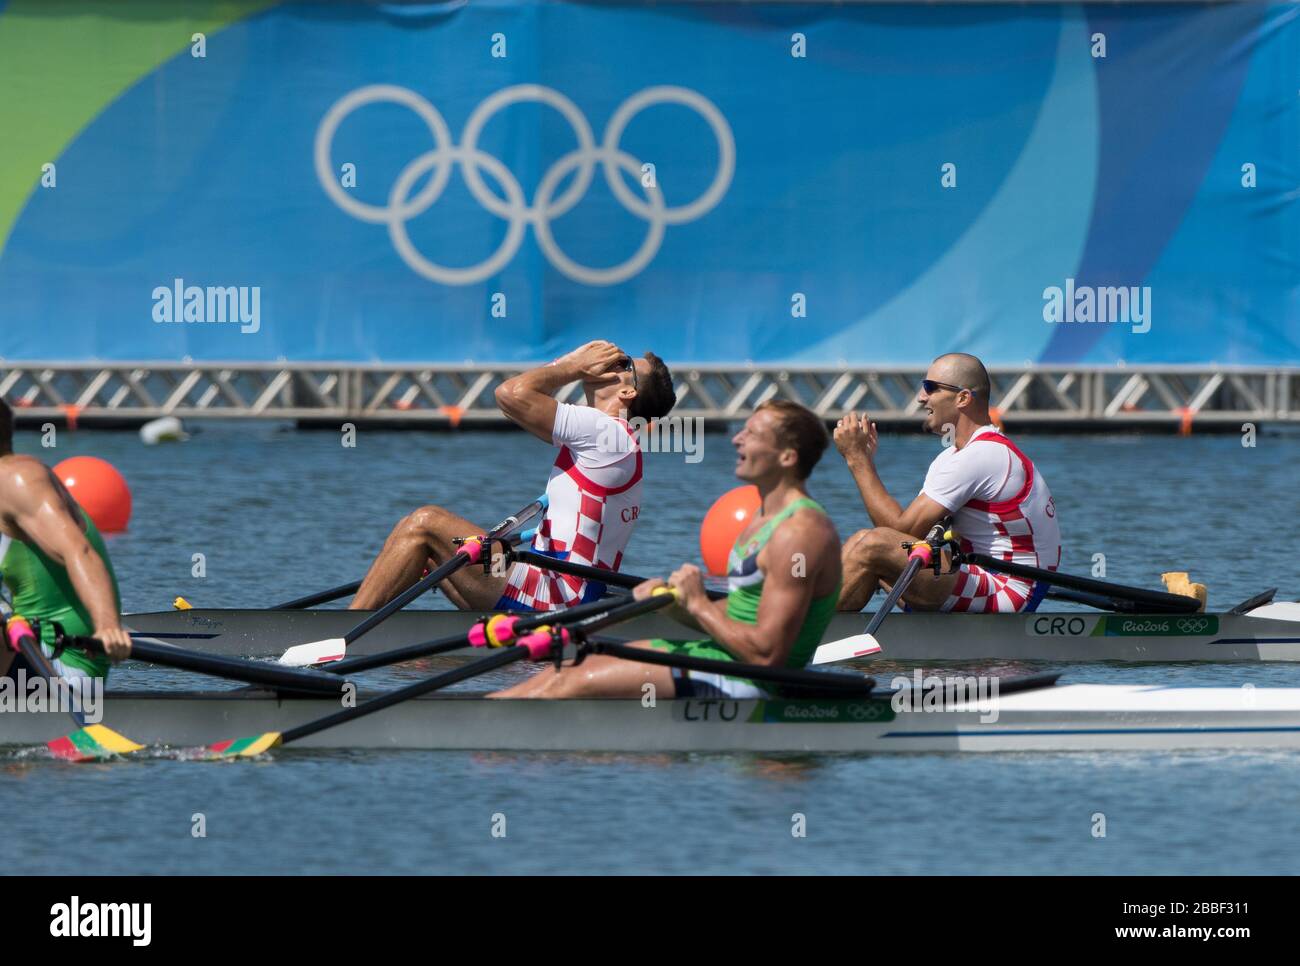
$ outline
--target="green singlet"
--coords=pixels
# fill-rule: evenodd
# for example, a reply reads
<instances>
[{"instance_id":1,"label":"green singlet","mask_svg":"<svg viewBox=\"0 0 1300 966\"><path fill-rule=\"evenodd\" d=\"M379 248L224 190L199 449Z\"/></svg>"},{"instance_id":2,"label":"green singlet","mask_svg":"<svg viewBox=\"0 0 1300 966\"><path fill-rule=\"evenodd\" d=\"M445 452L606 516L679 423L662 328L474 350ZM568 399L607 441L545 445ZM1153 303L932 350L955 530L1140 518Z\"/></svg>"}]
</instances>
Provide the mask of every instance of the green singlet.
<instances>
[{"instance_id":1,"label":"green singlet","mask_svg":"<svg viewBox=\"0 0 1300 966\"><path fill-rule=\"evenodd\" d=\"M779 526L796 512L807 508L826 515L824 508L811 498L803 497L794 501L770 519L752 536L737 541L730 551L728 562L728 592L726 614L730 619L756 625L764 578L758 564L758 556ZM797 669L803 668L811 658L836 610L840 589L839 585L830 593L812 600L784 666ZM656 639L649 642L655 648L689 656L716 660L735 661L736 657L713 639L691 640Z\"/></svg>"},{"instance_id":2,"label":"green singlet","mask_svg":"<svg viewBox=\"0 0 1300 966\"><path fill-rule=\"evenodd\" d=\"M95 632L90 617L75 590L66 568L56 563L40 549L13 538L0 562L0 573L11 594L14 612L27 618L41 620L41 637L48 653L53 643L55 620L71 635L88 636ZM59 658L67 665L98 677L107 676L110 661L103 655L91 655L79 649L67 648ZM86 536L94 550L103 561L108 572L118 607L120 602L117 580L102 537L93 522L82 510Z\"/></svg>"}]
</instances>

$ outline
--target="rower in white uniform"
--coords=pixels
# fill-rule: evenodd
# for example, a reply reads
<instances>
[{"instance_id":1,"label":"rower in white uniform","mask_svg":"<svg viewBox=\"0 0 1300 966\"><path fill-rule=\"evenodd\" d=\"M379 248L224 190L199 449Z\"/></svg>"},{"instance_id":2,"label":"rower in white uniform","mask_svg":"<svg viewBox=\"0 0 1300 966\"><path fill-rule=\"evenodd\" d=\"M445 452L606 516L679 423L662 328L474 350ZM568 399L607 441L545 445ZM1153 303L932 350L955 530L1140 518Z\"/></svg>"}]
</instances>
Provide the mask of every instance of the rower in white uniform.
<instances>
[{"instance_id":1,"label":"rower in white uniform","mask_svg":"<svg viewBox=\"0 0 1300 966\"><path fill-rule=\"evenodd\" d=\"M532 545L534 551L572 562L618 571L640 512L643 468L641 446L628 420L661 418L671 410L676 400L671 376L662 359L650 352L635 360L609 341L593 341L554 361L506 380L496 391L497 406L515 423L559 449L546 489L549 504ZM418 581L424 571L446 561L458 549L452 539L485 533L484 529L440 506L428 505L413 512L395 526L350 606L354 609L377 609ZM517 562L505 574L485 573L479 568L464 567L439 586L460 609L555 610L602 597L606 586L601 582L556 573ZM585 405L560 404L553 396L560 388L581 380L585 393Z\"/></svg>"},{"instance_id":2,"label":"rower in white uniform","mask_svg":"<svg viewBox=\"0 0 1300 966\"><path fill-rule=\"evenodd\" d=\"M861 611L878 588L890 586L907 566L908 555L901 542L921 539L938 521L951 516L963 552L977 552L1007 561L1053 570L1059 566L1062 550L1055 505L1046 481L1028 457L993 425L989 407L990 382L984 364L977 357L957 352L939 357L929 368L917 398L927 413L925 428L936 435L950 434L953 442L933 460L920 493L905 510L887 491L874 467L879 435L868 416L852 413L839 420L833 439L852 473L874 527L856 532L843 548L844 584L839 604L841 610ZM992 572L973 564L963 564L954 572L937 577L922 570L903 593L903 601L915 610L1014 612L1035 610L1048 588L1042 583Z\"/></svg>"}]
</instances>

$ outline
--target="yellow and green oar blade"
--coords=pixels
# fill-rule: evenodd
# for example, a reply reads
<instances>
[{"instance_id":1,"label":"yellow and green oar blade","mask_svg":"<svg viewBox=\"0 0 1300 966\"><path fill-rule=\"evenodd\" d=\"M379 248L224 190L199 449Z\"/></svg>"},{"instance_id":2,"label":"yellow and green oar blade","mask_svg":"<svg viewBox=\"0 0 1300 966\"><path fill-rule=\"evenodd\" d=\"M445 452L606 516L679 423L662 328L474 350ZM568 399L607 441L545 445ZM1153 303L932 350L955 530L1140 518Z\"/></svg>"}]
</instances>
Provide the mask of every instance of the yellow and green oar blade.
<instances>
[{"instance_id":1,"label":"yellow and green oar blade","mask_svg":"<svg viewBox=\"0 0 1300 966\"><path fill-rule=\"evenodd\" d=\"M282 732L268 732L257 736L225 740L205 747L206 758L211 759L245 757L253 757L279 745L282 740Z\"/></svg>"},{"instance_id":2,"label":"yellow and green oar blade","mask_svg":"<svg viewBox=\"0 0 1300 966\"><path fill-rule=\"evenodd\" d=\"M55 757L71 761L87 761L101 759L140 750L143 746L101 724L87 725L84 715L74 708L70 713L80 730L47 743L47 747ZM4 623L4 630L10 645L24 657L29 665L37 670L52 687L59 676L42 649L29 622L15 614Z\"/></svg>"},{"instance_id":3,"label":"yellow and green oar blade","mask_svg":"<svg viewBox=\"0 0 1300 966\"><path fill-rule=\"evenodd\" d=\"M104 725L95 724L86 726L70 734L48 742L47 746L53 755L64 760L79 762L96 760L137 751L144 747Z\"/></svg>"}]
</instances>

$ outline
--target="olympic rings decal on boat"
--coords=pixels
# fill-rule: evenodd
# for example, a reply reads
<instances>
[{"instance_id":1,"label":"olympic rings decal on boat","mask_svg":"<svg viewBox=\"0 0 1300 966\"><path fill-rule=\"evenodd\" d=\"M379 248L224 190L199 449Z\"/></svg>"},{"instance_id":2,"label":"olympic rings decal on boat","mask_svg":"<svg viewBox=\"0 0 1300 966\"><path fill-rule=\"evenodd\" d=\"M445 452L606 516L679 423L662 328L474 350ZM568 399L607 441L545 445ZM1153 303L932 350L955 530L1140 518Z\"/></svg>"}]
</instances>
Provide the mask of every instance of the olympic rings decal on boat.
<instances>
[{"instance_id":1,"label":"olympic rings decal on boat","mask_svg":"<svg viewBox=\"0 0 1300 966\"><path fill-rule=\"evenodd\" d=\"M1208 619L1204 618L1197 619L1181 619L1177 622L1177 626L1180 631L1187 634L1192 634L1203 633L1208 629L1209 623Z\"/></svg>"},{"instance_id":2,"label":"olympic rings decal on boat","mask_svg":"<svg viewBox=\"0 0 1300 966\"><path fill-rule=\"evenodd\" d=\"M438 108L413 91L396 85L377 84L359 88L344 96L327 111L317 130L314 148L316 173L327 195L339 208L361 221L387 225L395 250L411 269L425 278L447 285L473 285L500 271L518 252L528 225L551 265L571 279L593 286L618 284L640 273L658 253L667 226L694 221L715 207L728 190L735 170L735 144L732 130L719 109L703 95L683 87L663 85L646 88L625 100L612 115L598 146L586 117L570 99L552 88L534 84L509 86L486 98L470 115L457 145ZM436 147L412 160L395 179L386 205L368 204L351 197L334 176L331 157L334 136L342 122L356 110L380 102L406 106L425 123ZM621 138L629 122L646 107L670 103L690 107L708 123L718 144L718 168L708 188L690 204L667 206L657 182L647 186L642 179L642 162L620 149ZM498 250L479 264L465 268L446 267L432 262L416 249L407 232L407 222L428 210L440 198L455 167L460 166L469 191L484 209L509 223ZM478 139L484 126L498 111L520 102L536 102L557 110L571 125L578 146L554 162L541 179L529 205L519 182L500 160L478 148ZM648 223L648 231L638 250L625 262L605 269L580 265L560 249L551 231L551 221L571 210L586 193L598 162L611 191L627 211ZM629 173L643 188L645 200L638 198L625 183L619 170ZM491 190L482 178L484 168L504 191L504 199ZM569 172L576 172L569 187L555 198L557 187ZM428 182L412 197L412 188L428 174Z\"/></svg>"}]
</instances>

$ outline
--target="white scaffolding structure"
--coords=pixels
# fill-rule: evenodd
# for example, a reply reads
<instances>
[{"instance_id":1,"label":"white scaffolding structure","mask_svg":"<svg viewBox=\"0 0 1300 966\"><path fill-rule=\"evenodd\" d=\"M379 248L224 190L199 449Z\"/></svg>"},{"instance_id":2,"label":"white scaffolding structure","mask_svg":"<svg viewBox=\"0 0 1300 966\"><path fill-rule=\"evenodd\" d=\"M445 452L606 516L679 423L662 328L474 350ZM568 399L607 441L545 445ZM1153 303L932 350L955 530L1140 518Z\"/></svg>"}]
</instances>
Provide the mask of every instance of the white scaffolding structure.
<instances>
[{"instance_id":1,"label":"white scaffolding structure","mask_svg":"<svg viewBox=\"0 0 1300 966\"><path fill-rule=\"evenodd\" d=\"M89 363L15 362L0 360L0 395L9 400L23 425L68 421L83 425L136 425L158 417L289 420L307 424L414 424L424 428L504 425L492 391L521 365L402 365L318 363L181 363L159 362ZM1300 423L1300 369L1196 366L1036 366L992 368L993 401L1007 427L1057 429L1240 427L1242 423ZM774 396L797 400L832 421L849 410L866 410L883 426L916 424L919 410L915 397L925 366L860 367L672 364L680 402L673 415L723 422L744 418L756 405ZM565 389L561 398L573 399L579 390L576 384Z\"/></svg>"}]
</instances>

